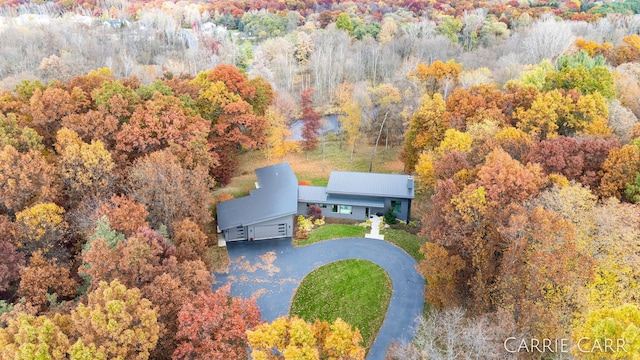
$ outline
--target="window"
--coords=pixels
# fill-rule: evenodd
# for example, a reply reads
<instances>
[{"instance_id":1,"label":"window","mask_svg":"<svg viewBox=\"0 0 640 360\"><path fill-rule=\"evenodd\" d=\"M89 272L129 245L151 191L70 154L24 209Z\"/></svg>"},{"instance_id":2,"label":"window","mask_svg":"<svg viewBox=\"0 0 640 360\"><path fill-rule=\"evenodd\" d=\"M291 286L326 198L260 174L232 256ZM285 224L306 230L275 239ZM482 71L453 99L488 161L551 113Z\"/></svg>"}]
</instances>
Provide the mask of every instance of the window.
<instances>
[{"instance_id":1,"label":"window","mask_svg":"<svg viewBox=\"0 0 640 360\"><path fill-rule=\"evenodd\" d=\"M352 214L352 206L346 205L333 205L332 207L332 211L333 213L346 214Z\"/></svg>"},{"instance_id":2,"label":"window","mask_svg":"<svg viewBox=\"0 0 640 360\"><path fill-rule=\"evenodd\" d=\"M391 203L390 209L395 213L400 213L401 211L401 207L402 203L403 202L399 201L392 200Z\"/></svg>"},{"instance_id":3,"label":"window","mask_svg":"<svg viewBox=\"0 0 640 360\"><path fill-rule=\"evenodd\" d=\"M352 206L344 205L339 205L338 212L341 214L352 214Z\"/></svg>"},{"instance_id":4,"label":"window","mask_svg":"<svg viewBox=\"0 0 640 360\"><path fill-rule=\"evenodd\" d=\"M319 207L322 208L327 208L327 204L319 204Z\"/></svg>"}]
</instances>

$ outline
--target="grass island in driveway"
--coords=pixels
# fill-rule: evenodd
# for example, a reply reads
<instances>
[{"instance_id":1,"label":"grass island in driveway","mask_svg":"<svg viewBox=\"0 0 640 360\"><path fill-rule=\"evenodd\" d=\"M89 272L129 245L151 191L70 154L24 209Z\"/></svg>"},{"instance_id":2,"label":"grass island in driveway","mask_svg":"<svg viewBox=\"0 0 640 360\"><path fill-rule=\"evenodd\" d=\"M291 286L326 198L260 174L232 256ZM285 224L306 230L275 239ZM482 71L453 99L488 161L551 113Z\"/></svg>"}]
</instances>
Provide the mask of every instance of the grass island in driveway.
<instances>
[{"instance_id":1,"label":"grass island in driveway","mask_svg":"<svg viewBox=\"0 0 640 360\"><path fill-rule=\"evenodd\" d=\"M336 318L340 318L359 329L363 338L364 345L368 350L372 344L385 317L392 293L392 282L384 269L374 263L364 260L353 259L334 262L323 266L313 271L304 278L297 290L292 302L290 314L297 315L310 323L316 319L325 320L332 323Z\"/></svg>"}]
</instances>

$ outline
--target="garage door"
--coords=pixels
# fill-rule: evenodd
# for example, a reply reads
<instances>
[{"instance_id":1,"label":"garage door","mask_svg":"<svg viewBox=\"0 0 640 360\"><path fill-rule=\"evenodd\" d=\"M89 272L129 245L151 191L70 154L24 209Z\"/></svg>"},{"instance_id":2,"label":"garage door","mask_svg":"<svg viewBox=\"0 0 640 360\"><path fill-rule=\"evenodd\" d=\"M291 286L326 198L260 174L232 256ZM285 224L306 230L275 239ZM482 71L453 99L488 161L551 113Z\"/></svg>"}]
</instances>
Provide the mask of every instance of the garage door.
<instances>
[{"instance_id":1,"label":"garage door","mask_svg":"<svg viewBox=\"0 0 640 360\"><path fill-rule=\"evenodd\" d=\"M228 241L246 240L246 238L245 227L241 226L240 227L234 228L229 229L226 237L226 241Z\"/></svg>"},{"instance_id":2,"label":"garage door","mask_svg":"<svg viewBox=\"0 0 640 360\"><path fill-rule=\"evenodd\" d=\"M286 231L286 224L278 224L276 225L256 226L254 229L255 240L274 238L285 237L287 232Z\"/></svg>"}]
</instances>

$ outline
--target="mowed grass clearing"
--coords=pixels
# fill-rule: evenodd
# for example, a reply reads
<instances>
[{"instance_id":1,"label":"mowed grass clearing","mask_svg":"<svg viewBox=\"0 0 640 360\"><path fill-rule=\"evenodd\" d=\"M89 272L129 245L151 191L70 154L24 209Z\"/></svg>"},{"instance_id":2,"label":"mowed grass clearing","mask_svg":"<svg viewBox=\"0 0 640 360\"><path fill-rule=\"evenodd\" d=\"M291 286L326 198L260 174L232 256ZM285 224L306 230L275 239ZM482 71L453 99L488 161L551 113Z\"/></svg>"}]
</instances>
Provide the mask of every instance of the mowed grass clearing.
<instances>
[{"instance_id":1,"label":"mowed grass clearing","mask_svg":"<svg viewBox=\"0 0 640 360\"><path fill-rule=\"evenodd\" d=\"M392 229L386 229L381 233L384 234L385 240L392 243L401 248L410 255L418 262L425 259L424 255L420 251L421 246L427 241L417 236L402 230Z\"/></svg>"},{"instance_id":2,"label":"mowed grass clearing","mask_svg":"<svg viewBox=\"0 0 640 360\"><path fill-rule=\"evenodd\" d=\"M325 142L324 150L321 142L317 150L309 152L309 156L304 152L288 154L283 157L274 157L267 159L264 151L249 151L239 155L238 160L239 166L229 184L214 191L214 195L225 193L231 194L236 198L248 195L249 191L255 188L256 175L255 177L254 169L283 162L288 162L300 181L309 181L315 186L326 186L332 170L353 171L361 171L365 172L369 170L369 164L374 147L361 141L357 145L353 160L350 160L350 149L344 143L341 149L339 141L334 139ZM383 144L377 150L373 165L373 172L392 173L403 173L403 164L397 157L402 146L390 147L385 151Z\"/></svg>"},{"instance_id":3,"label":"mowed grass clearing","mask_svg":"<svg viewBox=\"0 0 640 360\"><path fill-rule=\"evenodd\" d=\"M316 319L332 322L339 318L358 328L362 334L364 345L367 350L371 347L384 320L392 293L392 282L385 270L370 261L354 259L335 262L318 268L305 277L298 288L291 305L290 315L297 315L310 323Z\"/></svg>"},{"instance_id":4,"label":"mowed grass clearing","mask_svg":"<svg viewBox=\"0 0 640 360\"><path fill-rule=\"evenodd\" d=\"M359 226L342 224L326 224L314 229L309 233L309 237L307 239L296 241L294 245L299 246L309 245L316 242L333 239L346 238L362 238L369 230Z\"/></svg>"}]
</instances>

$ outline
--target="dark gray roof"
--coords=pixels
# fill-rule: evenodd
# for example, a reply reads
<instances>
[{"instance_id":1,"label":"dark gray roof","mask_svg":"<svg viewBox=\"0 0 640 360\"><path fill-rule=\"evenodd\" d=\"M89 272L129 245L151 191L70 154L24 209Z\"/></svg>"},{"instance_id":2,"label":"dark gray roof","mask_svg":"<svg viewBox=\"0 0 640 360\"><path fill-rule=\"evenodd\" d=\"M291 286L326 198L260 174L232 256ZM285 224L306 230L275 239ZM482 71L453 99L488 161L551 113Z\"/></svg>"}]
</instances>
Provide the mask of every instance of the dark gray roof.
<instances>
[{"instance_id":1,"label":"dark gray roof","mask_svg":"<svg viewBox=\"0 0 640 360\"><path fill-rule=\"evenodd\" d=\"M300 202L319 203L323 203L327 202L327 198L326 187L310 186L299 186L298 195L298 201Z\"/></svg>"},{"instance_id":2,"label":"dark gray roof","mask_svg":"<svg viewBox=\"0 0 640 360\"><path fill-rule=\"evenodd\" d=\"M255 170L258 180L259 188L251 191L249 196L219 203L217 207L217 216L218 226L221 230L250 225L288 215L294 215L297 211L298 182L296 177L288 163L282 163L261 168Z\"/></svg>"},{"instance_id":3,"label":"dark gray roof","mask_svg":"<svg viewBox=\"0 0 640 360\"><path fill-rule=\"evenodd\" d=\"M328 195L345 195L368 196L396 198L414 198L414 192L413 179L409 180L409 175L387 174L359 172L332 171L328 182L327 191ZM410 188L408 185L409 181L411 184Z\"/></svg>"},{"instance_id":4,"label":"dark gray roof","mask_svg":"<svg viewBox=\"0 0 640 360\"><path fill-rule=\"evenodd\" d=\"M298 202L334 204L343 205L363 206L368 207L377 207L381 208L384 207L384 199L372 197L350 196L346 195L342 196L327 195L327 187L307 186L299 186L298 198Z\"/></svg>"}]
</instances>

